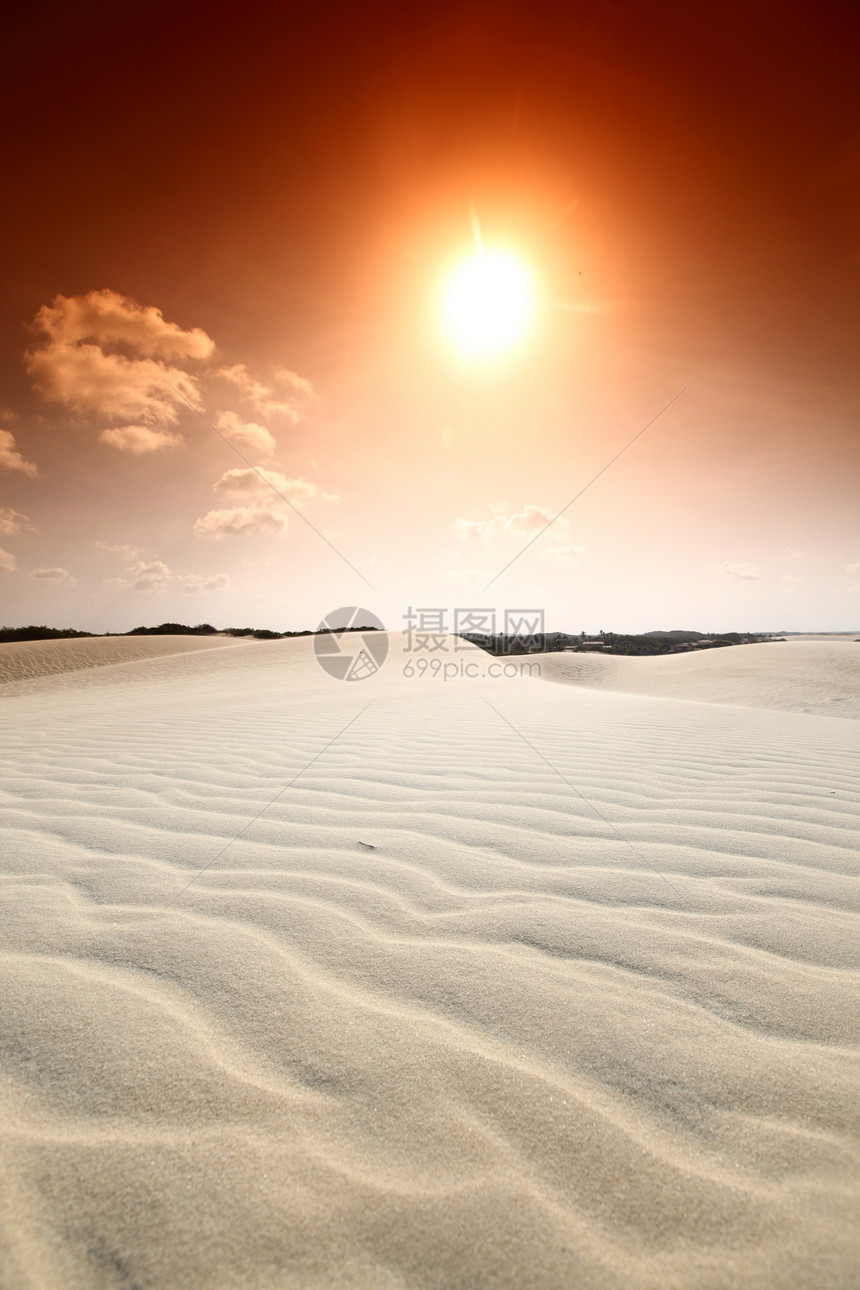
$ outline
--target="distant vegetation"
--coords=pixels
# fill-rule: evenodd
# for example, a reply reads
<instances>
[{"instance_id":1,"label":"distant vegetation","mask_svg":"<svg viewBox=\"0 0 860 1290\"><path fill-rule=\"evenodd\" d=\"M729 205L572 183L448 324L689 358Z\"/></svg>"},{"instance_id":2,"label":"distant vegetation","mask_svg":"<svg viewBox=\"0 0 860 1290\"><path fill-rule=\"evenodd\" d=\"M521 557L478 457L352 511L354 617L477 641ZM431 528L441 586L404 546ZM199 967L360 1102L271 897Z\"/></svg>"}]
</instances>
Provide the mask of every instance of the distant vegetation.
<instances>
[{"instance_id":1,"label":"distant vegetation","mask_svg":"<svg viewBox=\"0 0 860 1290\"><path fill-rule=\"evenodd\" d=\"M722 647L784 638L764 633L702 633L694 631L674 630L631 635L603 632L593 636L555 632L538 635L493 635L478 633L464 633L462 637L495 656L543 652L575 651L622 655L656 655ZM222 635L261 640L270 640L317 635L319 631L307 630L279 632L248 627L217 628L207 623L191 626L170 621L154 627L137 627L126 633L104 633L108 636L179 635L207 636ZM95 633L41 626L0 629L0 642L27 641L84 637L95 637ZM379 629L368 627L348 627L340 630L361 632Z\"/></svg>"},{"instance_id":2,"label":"distant vegetation","mask_svg":"<svg viewBox=\"0 0 860 1290\"><path fill-rule=\"evenodd\" d=\"M19 628L0 628L0 642L25 641L31 641L47 639L60 639L82 637L93 637L93 633L78 631L71 629L56 629L43 626L30 626Z\"/></svg>"},{"instance_id":3,"label":"distant vegetation","mask_svg":"<svg viewBox=\"0 0 860 1290\"><path fill-rule=\"evenodd\" d=\"M179 635L211 636L220 634L235 637L246 637L263 640L291 638L319 634L319 632L310 630L277 632L266 629L256 629L249 627L219 629L207 623L191 626L179 623L167 622L154 627L137 627L126 633L103 633L106 636ZM87 637L91 638L100 634L69 629L56 629L43 626L30 626L21 628L0 628L0 643L5 642ZM369 631L378 629L371 627L350 627L341 630L348 631Z\"/></svg>"},{"instance_id":4,"label":"distant vegetation","mask_svg":"<svg viewBox=\"0 0 860 1290\"><path fill-rule=\"evenodd\" d=\"M654 631L637 635L630 635L602 632L595 636L588 636L585 632L575 635L559 632L518 636L465 633L464 638L495 656L515 654L571 651L576 652L594 652L617 655L658 655L760 642L780 638L764 633L734 633L708 634L692 631L675 630L671 631Z\"/></svg>"}]
</instances>

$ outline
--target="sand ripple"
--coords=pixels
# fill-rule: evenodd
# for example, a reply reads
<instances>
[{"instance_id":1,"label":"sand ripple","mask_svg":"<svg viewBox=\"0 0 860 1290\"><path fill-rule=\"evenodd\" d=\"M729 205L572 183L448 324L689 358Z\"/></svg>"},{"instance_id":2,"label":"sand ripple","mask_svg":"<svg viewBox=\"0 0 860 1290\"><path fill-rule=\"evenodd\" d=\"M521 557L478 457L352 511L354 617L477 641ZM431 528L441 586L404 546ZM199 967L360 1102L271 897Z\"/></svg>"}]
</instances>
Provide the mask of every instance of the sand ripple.
<instances>
[{"instance_id":1,"label":"sand ripple","mask_svg":"<svg viewBox=\"0 0 860 1290\"><path fill-rule=\"evenodd\" d=\"M0 1149L6 1186L0 1206L1 1287L410 1287L815 1288L853 1286L857 1263L857 722L543 684L533 681L405 682L395 667L356 687L327 681L300 640L142 661L5 686L4 850L0 876Z\"/></svg>"}]
</instances>

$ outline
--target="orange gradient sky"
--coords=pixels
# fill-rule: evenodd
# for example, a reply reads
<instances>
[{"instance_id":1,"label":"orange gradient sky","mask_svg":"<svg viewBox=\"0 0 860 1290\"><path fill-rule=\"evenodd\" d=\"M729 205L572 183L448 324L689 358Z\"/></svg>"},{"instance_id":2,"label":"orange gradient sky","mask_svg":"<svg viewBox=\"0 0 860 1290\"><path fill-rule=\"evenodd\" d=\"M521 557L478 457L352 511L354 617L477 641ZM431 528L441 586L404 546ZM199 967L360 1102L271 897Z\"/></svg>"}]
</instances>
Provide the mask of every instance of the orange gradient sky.
<instances>
[{"instance_id":1,"label":"orange gradient sky","mask_svg":"<svg viewBox=\"0 0 860 1290\"><path fill-rule=\"evenodd\" d=\"M408 607L543 607L551 629L855 630L860 626L860 525L857 508L860 126L852 64L859 24L855 5L631 3L281 6L250 3L235 11L191 4L52 4L6 19L4 266L0 416L0 583L4 622L118 631L167 620L289 629L313 627L335 606L362 603L397 630ZM475 221L485 248L514 256L530 276L534 312L519 342L502 354L467 355L446 330L442 298L451 271L475 250ZM690 389L486 592L486 583L691 379ZM247 469L262 469L344 560ZM204 412L241 458L170 389L170 384Z\"/></svg>"}]
</instances>

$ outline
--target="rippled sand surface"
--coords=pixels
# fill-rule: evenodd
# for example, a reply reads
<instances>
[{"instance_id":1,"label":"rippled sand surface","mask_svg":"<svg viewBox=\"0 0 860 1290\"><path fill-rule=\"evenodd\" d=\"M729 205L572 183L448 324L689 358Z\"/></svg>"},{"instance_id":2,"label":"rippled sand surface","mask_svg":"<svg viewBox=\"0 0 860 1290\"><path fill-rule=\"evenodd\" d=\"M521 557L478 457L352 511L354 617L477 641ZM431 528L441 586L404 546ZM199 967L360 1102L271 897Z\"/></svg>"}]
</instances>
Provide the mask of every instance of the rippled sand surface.
<instances>
[{"instance_id":1,"label":"rippled sand surface","mask_svg":"<svg viewBox=\"0 0 860 1290\"><path fill-rule=\"evenodd\" d=\"M100 637L0 643L0 684L40 678L44 676L88 669L242 643L235 638L215 636L142 636L138 637Z\"/></svg>"},{"instance_id":2,"label":"rippled sand surface","mask_svg":"<svg viewBox=\"0 0 860 1290\"><path fill-rule=\"evenodd\" d=\"M860 719L860 642L852 638L818 639L767 642L651 657L602 656L598 653L558 653L542 657L542 676L547 680L626 692L845 717Z\"/></svg>"},{"instance_id":3,"label":"rippled sand surface","mask_svg":"<svg viewBox=\"0 0 860 1290\"><path fill-rule=\"evenodd\" d=\"M669 699L519 678L489 680L481 653L472 679L406 678L396 637L379 676L359 684L334 683L316 665L308 639L210 649L22 681L2 687L4 835L0 879L0 1279L2 1289L271 1287L465 1290L853 1288L858 1272L857 721L700 701L700 690ZM811 683L825 663L802 641L772 648L804 648ZM764 652L760 684L774 703ZM725 651L699 657L724 669Z\"/></svg>"}]
</instances>

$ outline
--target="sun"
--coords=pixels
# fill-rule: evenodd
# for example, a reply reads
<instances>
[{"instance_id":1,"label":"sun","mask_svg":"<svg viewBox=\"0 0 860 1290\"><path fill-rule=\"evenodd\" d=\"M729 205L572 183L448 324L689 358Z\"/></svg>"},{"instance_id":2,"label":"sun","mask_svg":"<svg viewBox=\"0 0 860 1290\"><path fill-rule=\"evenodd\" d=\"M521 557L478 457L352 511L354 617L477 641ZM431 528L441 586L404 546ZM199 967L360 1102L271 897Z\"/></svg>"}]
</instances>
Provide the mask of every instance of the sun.
<instances>
[{"instance_id":1,"label":"sun","mask_svg":"<svg viewBox=\"0 0 860 1290\"><path fill-rule=\"evenodd\" d=\"M445 328L452 342L466 357L491 356L508 351L520 341L530 322L533 310L533 296L531 276L525 266L513 256L503 250L479 248L476 254L458 265L449 278L443 296L442 309Z\"/></svg>"}]
</instances>

